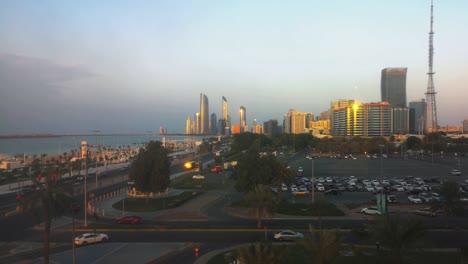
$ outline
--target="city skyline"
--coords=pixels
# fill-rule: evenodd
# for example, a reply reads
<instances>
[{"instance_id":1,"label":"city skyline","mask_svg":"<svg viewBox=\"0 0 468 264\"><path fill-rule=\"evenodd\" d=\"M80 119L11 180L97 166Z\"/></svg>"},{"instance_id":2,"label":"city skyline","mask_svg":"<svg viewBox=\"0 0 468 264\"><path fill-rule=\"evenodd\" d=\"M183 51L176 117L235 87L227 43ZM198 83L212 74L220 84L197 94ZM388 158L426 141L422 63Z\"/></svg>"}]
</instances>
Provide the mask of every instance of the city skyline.
<instances>
[{"instance_id":1,"label":"city skyline","mask_svg":"<svg viewBox=\"0 0 468 264\"><path fill-rule=\"evenodd\" d=\"M366 103L380 101L380 70L389 67L408 67L406 86L408 102L424 98L427 88L427 44L430 16L430 1L400 1L388 2L357 1L349 3L302 1L292 3L250 2L220 3L213 1L186 5L170 2L142 2L130 5L125 2L73 2L45 1L39 5L33 1L2 1L0 11L0 33L3 37L0 46L0 74L2 95L0 99L0 134L52 133L56 134L87 133L97 130L107 133L130 133L157 131L160 126L166 127L169 133L184 132L184 121L200 107L194 98L202 92L212 98L209 115L222 116L222 95L229 99L230 109L238 109L242 104L248 111L247 126L255 119L261 122L276 118L280 122L289 109L318 114L328 109L331 101L346 98ZM434 28L435 36L434 81L437 94L438 122L439 126L458 125L467 118L468 107L464 102L468 53L468 37L461 34L468 19L463 12L468 6L466 2L436 2L434 6ZM228 115L236 119L238 114L232 111Z\"/></svg>"}]
</instances>

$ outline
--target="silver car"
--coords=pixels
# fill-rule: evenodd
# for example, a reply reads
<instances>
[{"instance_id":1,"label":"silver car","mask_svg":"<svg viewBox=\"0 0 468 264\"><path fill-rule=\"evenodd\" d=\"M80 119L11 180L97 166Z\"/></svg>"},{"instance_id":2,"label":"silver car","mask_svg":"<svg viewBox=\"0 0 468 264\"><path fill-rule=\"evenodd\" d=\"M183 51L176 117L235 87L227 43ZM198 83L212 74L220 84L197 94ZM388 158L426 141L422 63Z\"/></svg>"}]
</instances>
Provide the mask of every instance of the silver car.
<instances>
[{"instance_id":1,"label":"silver car","mask_svg":"<svg viewBox=\"0 0 468 264\"><path fill-rule=\"evenodd\" d=\"M98 243L101 242L105 242L109 240L109 239L108 235L101 233L86 233L76 237L75 236L74 244L78 246L82 245L85 246L88 244Z\"/></svg>"},{"instance_id":2,"label":"silver car","mask_svg":"<svg viewBox=\"0 0 468 264\"><path fill-rule=\"evenodd\" d=\"M304 237L302 233L293 231L291 230L283 230L274 234L274 239L277 240L282 241L289 240L293 240L297 239L302 238Z\"/></svg>"}]
</instances>

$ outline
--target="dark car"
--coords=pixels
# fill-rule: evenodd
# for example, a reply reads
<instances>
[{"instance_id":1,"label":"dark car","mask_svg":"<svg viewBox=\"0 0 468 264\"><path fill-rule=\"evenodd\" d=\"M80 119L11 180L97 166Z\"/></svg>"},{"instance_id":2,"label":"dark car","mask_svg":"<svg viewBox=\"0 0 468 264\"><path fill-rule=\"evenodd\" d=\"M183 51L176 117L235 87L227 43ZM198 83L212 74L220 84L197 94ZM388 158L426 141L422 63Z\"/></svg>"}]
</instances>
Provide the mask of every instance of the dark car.
<instances>
[{"instance_id":1,"label":"dark car","mask_svg":"<svg viewBox=\"0 0 468 264\"><path fill-rule=\"evenodd\" d=\"M415 189L417 188L410 190L407 192L409 195L418 195L424 191L420 189Z\"/></svg>"},{"instance_id":2,"label":"dark car","mask_svg":"<svg viewBox=\"0 0 468 264\"><path fill-rule=\"evenodd\" d=\"M118 219L117 218L117 223L122 224L140 224L142 222L142 218L138 216L132 215L134 216L125 216Z\"/></svg>"},{"instance_id":3,"label":"dark car","mask_svg":"<svg viewBox=\"0 0 468 264\"><path fill-rule=\"evenodd\" d=\"M326 195L340 195L342 194L340 190L338 189L330 189L326 191L323 193Z\"/></svg>"}]
</instances>

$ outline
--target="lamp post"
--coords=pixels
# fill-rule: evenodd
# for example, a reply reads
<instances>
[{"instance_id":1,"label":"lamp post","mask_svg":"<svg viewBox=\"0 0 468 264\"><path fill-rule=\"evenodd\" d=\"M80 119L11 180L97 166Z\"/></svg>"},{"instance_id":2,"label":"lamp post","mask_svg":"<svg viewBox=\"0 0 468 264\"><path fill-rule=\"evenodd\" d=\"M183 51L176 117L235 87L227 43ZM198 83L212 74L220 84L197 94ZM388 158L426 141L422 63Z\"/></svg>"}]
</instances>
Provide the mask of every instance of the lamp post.
<instances>
[{"instance_id":1,"label":"lamp post","mask_svg":"<svg viewBox=\"0 0 468 264\"><path fill-rule=\"evenodd\" d=\"M84 186L84 227L85 227L89 226L87 224L87 179L88 175L87 164L88 153L86 153L85 158L85 169ZM81 168L80 169L81 171Z\"/></svg>"},{"instance_id":2,"label":"lamp post","mask_svg":"<svg viewBox=\"0 0 468 264\"><path fill-rule=\"evenodd\" d=\"M382 155L383 157L382 149L384 145L381 144L379 145L380 149L380 162L381 160L380 165L380 177L383 178L383 159Z\"/></svg>"},{"instance_id":3,"label":"lamp post","mask_svg":"<svg viewBox=\"0 0 468 264\"><path fill-rule=\"evenodd\" d=\"M312 204L316 203L315 202L315 185L314 168L314 160L312 157L311 161L312 167L312 179L311 177L312 183Z\"/></svg>"}]
</instances>

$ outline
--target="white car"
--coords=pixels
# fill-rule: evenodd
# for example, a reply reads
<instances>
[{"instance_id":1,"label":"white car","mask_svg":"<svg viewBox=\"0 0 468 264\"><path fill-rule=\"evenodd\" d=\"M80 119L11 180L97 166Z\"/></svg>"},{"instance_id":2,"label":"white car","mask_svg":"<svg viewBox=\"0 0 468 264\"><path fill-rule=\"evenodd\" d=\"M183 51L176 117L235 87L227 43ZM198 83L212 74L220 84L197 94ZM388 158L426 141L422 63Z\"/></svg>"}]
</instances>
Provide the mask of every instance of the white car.
<instances>
[{"instance_id":1,"label":"white car","mask_svg":"<svg viewBox=\"0 0 468 264\"><path fill-rule=\"evenodd\" d=\"M452 169L451 171L451 175L457 176L461 176L461 171L457 169Z\"/></svg>"},{"instance_id":2,"label":"white car","mask_svg":"<svg viewBox=\"0 0 468 264\"><path fill-rule=\"evenodd\" d=\"M277 193L278 189L278 186L274 185L272 187L271 185L271 190L276 193Z\"/></svg>"},{"instance_id":3,"label":"white car","mask_svg":"<svg viewBox=\"0 0 468 264\"><path fill-rule=\"evenodd\" d=\"M405 191L404 187L400 185L396 185L395 188L396 191L403 192Z\"/></svg>"},{"instance_id":4,"label":"white car","mask_svg":"<svg viewBox=\"0 0 468 264\"><path fill-rule=\"evenodd\" d=\"M298 170L297 171L302 173L303 172L303 168L302 167L298 167Z\"/></svg>"},{"instance_id":5,"label":"white car","mask_svg":"<svg viewBox=\"0 0 468 264\"><path fill-rule=\"evenodd\" d=\"M304 237L302 233L297 232L290 230L283 230L274 234L274 239L277 240L281 241L286 240L293 240L297 239L302 238Z\"/></svg>"},{"instance_id":6,"label":"white car","mask_svg":"<svg viewBox=\"0 0 468 264\"><path fill-rule=\"evenodd\" d=\"M362 181L364 185L369 186L367 185L371 185L371 182L368 180L364 180Z\"/></svg>"},{"instance_id":7,"label":"white car","mask_svg":"<svg viewBox=\"0 0 468 264\"><path fill-rule=\"evenodd\" d=\"M198 180L203 180L205 177L202 175L195 175L191 178L193 179Z\"/></svg>"},{"instance_id":8,"label":"white car","mask_svg":"<svg viewBox=\"0 0 468 264\"><path fill-rule=\"evenodd\" d=\"M422 200L418 197L413 195L409 195L411 196L408 196L408 200L411 202L416 204L417 203L422 203Z\"/></svg>"},{"instance_id":9,"label":"white car","mask_svg":"<svg viewBox=\"0 0 468 264\"><path fill-rule=\"evenodd\" d=\"M332 183L333 181L334 180L330 177L326 177L325 181L328 183Z\"/></svg>"},{"instance_id":10,"label":"white car","mask_svg":"<svg viewBox=\"0 0 468 264\"><path fill-rule=\"evenodd\" d=\"M373 180L371 181L372 185L376 186L380 185L380 182L376 180Z\"/></svg>"},{"instance_id":11,"label":"white car","mask_svg":"<svg viewBox=\"0 0 468 264\"><path fill-rule=\"evenodd\" d=\"M375 207L369 207L365 208L362 208L360 212L364 214L371 215L381 215L381 212Z\"/></svg>"},{"instance_id":12,"label":"white car","mask_svg":"<svg viewBox=\"0 0 468 264\"><path fill-rule=\"evenodd\" d=\"M288 189L287 185L283 184L281 186L281 191L284 191L282 192L287 191L288 191Z\"/></svg>"},{"instance_id":13,"label":"white car","mask_svg":"<svg viewBox=\"0 0 468 264\"><path fill-rule=\"evenodd\" d=\"M466 179L465 182L466 183L468 184L468 179Z\"/></svg>"},{"instance_id":14,"label":"white car","mask_svg":"<svg viewBox=\"0 0 468 264\"><path fill-rule=\"evenodd\" d=\"M298 187L296 185L292 185L291 188L291 192L297 192L298 191Z\"/></svg>"},{"instance_id":15,"label":"white car","mask_svg":"<svg viewBox=\"0 0 468 264\"><path fill-rule=\"evenodd\" d=\"M316 186L317 191L325 191L325 188L323 184L319 183L317 183Z\"/></svg>"},{"instance_id":16,"label":"white car","mask_svg":"<svg viewBox=\"0 0 468 264\"><path fill-rule=\"evenodd\" d=\"M109 240L109 239L108 235L101 233L86 233L76 237L75 236L74 244L78 246L82 245L84 246L88 244L98 243L101 242L105 242Z\"/></svg>"},{"instance_id":17,"label":"white car","mask_svg":"<svg viewBox=\"0 0 468 264\"><path fill-rule=\"evenodd\" d=\"M371 186L365 186L365 190L369 192L373 192L376 190Z\"/></svg>"}]
</instances>

